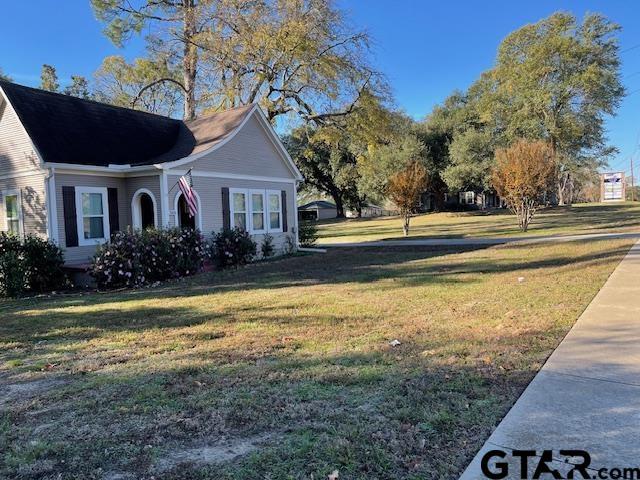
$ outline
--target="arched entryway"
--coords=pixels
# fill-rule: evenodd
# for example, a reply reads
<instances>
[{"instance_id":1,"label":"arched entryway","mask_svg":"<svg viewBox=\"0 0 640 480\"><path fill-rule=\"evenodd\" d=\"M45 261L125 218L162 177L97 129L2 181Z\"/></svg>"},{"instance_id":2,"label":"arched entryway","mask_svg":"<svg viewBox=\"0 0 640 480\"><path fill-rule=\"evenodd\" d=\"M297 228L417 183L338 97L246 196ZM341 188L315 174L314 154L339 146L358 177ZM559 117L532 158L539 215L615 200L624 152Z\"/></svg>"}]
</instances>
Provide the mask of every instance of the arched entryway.
<instances>
[{"instance_id":1,"label":"arched entryway","mask_svg":"<svg viewBox=\"0 0 640 480\"><path fill-rule=\"evenodd\" d=\"M147 189L139 189L134 195L132 201L132 210L133 227L136 229L156 228L158 224L157 217L157 210L155 197L152 192Z\"/></svg>"},{"instance_id":2,"label":"arched entryway","mask_svg":"<svg viewBox=\"0 0 640 480\"><path fill-rule=\"evenodd\" d=\"M201 219L201 204L199 196L194 190L194 194L196 198L197 208L197 212L195 218L190 215L187 203L182 192L179 192L175 200L176 222L178 227L183 228L197 228L202 230Z\"/></svg>"}]
</instances>

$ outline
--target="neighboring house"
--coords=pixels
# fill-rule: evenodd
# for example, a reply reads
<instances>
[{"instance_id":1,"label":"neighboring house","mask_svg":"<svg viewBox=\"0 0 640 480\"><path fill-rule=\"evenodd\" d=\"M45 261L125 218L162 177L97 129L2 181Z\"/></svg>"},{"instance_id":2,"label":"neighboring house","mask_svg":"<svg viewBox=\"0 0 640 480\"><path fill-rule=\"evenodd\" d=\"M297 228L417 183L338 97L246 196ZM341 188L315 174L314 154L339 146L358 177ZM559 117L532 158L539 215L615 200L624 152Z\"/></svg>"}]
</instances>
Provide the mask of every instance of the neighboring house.
<instances>
[{"instance_id":1,"label":"neighboring house","mask_svg":"<svg viewBox=\"0 0 640 480\"><path fill-rule=\"evenodd\" d=\"M314 220L331 219L337 217L337 210L336 205L330 202L322 200L313 201L298 207L299 218L306 220Z\"/></svg>"},{"instance_id":2,"label":"neighboring house","mask_svg":"<svg viewBox=\"0 0 640 480\"><path fill-rule=\"evenodd\" d=\"M297 246L296 184L303 179L259 106L250 105L184 122L156 115L30 88L0 81L0 229L24 234L37 234L57 242L64 249L67 264L87 264L97 245L108 241L113 231L128 228L187 226L196 227L206 234L236 225L246 229L259 240L264 233L271 233L277 248L283 248L288 240ZM176 182L190 169L199 210L195 218L189 216L185 200Z\"/></svg>"},{"instance_id":3,"label":"neighboring house","mask_svg":"<svg viewBox=\"0 0 640 480\"><path fill-rule=\"evenodd\" d=\"M445 195L445 205L449 208L455 208L461 206L474 209L501 208L504 208L506 204L504 200L495 192L478 192L470 190L471 191L462 191L457 193Z\"/></svg>"},{"instance_id":4,"label":"neighboring house","mask_svg":"<svg viewBox=\"0 0 640 480\"><path fill-rule=\"evenodd\" d=\"M382 216L388 216L393 215L398 213L394 211L386 209L380 206L371 203L366 203L362 208L359 216L357 210L346 210L346 217L351 218L368 218Z\"/></svg>"}]
</instances>

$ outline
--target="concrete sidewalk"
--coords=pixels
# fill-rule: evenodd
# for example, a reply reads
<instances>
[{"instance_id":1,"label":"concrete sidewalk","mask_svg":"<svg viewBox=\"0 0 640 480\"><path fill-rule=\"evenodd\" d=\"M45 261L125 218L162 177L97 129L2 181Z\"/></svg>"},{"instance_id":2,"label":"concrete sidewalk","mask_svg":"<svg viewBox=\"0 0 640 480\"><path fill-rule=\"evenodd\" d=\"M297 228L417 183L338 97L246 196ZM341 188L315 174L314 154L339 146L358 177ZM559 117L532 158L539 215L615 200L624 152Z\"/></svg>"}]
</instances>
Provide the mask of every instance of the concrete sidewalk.
<instances>
[{"instance_id":1,"label":"concrete sidewalk","mask_svg":"<svg viewBox=\"0 0 640 480\"><path fill-rule=\"evenodd\" d=\"M509 452L513 449L524 450L554 450L554 458L559 459L558 449L584 449L591 454L591 476L603 467L609 468L640 467L640 242L637 242L621 262L571 330L493 433L460 478L466 480L487 478L481 474L480 459L487 450L498 449ZM521 478L519 459L514 460L509 455L510 478ZM565 473L571 468L570 464L558 461L552 466ZM529 474L531 479L536 461L530 460Z\"/></svg>"},{"instance_id":2,"label":"concrete sidewalk","mask_svg":"<svg viewBox=\"0 0 640 480\"><path fill-rule=\"evenodd\" d=\"M466 246L497 245L516 242L528 242L532 243L553 242L562 242L627 238L640 238L640 232L633 232L629 233L598 233L574 235L554 235L534 236L504 237L450 238L412 239L406 239L375 241L352 242L344 243L320 243L316 246L320 248L332 248L336 247L347 248L369 247L420 246Z\"/></svg>"}]
</instances>

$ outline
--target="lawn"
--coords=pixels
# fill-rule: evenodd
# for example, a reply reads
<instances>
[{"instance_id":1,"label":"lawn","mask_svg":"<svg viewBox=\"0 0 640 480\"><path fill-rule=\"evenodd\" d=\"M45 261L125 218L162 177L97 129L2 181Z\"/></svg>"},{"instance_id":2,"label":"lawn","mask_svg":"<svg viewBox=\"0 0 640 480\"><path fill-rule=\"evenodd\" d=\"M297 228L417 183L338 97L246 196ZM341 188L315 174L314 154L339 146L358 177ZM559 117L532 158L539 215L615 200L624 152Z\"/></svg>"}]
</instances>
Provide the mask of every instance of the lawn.
<instances>
[{"instance_id":1,"label":"lawn","mask_svg":"<svg viewBox=\"0 0 640 480\"><path fill-rule=\"evenodd\" d=\"M537 213L527 233L523 233L518 229L515 217L507 210L432 213L415 216L411 221L410 238L449 238L526 236L640 231L640 202L610 204L581 204L570 207L560 207L544 209ZM322 221L319 226L320 243L341 243L395 239L402 238L402 220L398 217L381 217L377 218Z\"/></svg>"},{"instance_id":2,"label":"lawn","mask_svg":"<svg viewBox=\"0 0 640 480\"><path fill-rule=\"evenodd\" d=\"M342 479L455 479L575 321L633 242L629 239L556 244L513 244L473 250L422 249L349 249L260 263L232 272L202 274L182 282L137 291L59 296L0 302L0 477L16 479L324 479L336 469Z\"/></svg>"}]
</instances>

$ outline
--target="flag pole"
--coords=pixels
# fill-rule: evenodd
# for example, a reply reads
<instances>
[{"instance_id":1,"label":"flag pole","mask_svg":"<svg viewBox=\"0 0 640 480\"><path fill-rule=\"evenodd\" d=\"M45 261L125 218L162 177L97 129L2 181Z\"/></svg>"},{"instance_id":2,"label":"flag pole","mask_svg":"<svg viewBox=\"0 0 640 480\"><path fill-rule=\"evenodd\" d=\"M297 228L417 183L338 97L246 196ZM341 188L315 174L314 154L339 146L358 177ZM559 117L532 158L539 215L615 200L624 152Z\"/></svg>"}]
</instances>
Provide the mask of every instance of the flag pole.
<instances>
[{"instance_id":1,"label":"flag pole","mask_svg":"<svg viewBox=\"0 0 640 480\"><path fill-rule=\"evenodd\" d=\"M176 185L178 185L179 179L174 184L169 190L167 193L167 194L171 193L171 192ZM189 175L192 170L193 167L192 167L185 173L186 174L179 177L181 178L182 176ZM191 182L192 184L192 181Z\"/></svg>"}]
</instances>

